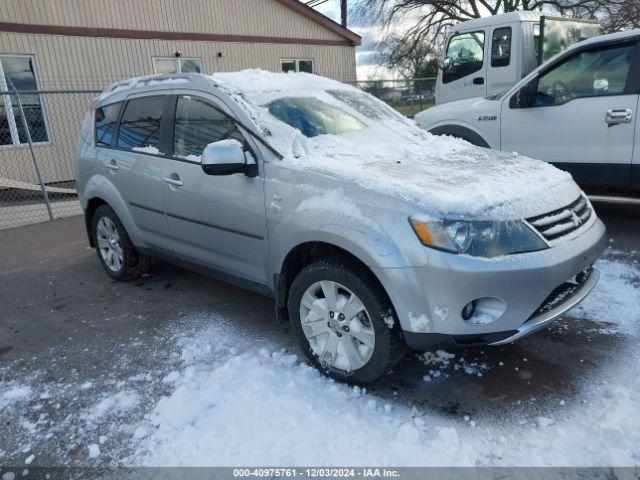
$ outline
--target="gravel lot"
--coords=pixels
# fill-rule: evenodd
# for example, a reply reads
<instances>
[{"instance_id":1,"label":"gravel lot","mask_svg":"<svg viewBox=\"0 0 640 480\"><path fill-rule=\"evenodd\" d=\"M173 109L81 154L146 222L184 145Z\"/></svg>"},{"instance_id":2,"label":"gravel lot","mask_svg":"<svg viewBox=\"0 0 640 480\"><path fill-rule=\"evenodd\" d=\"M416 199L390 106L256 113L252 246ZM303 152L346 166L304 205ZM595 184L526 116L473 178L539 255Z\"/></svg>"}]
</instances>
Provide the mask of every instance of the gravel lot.
<instances>
[{"instance_id":1,"label":"gravel lot","mask_svg":"<svg viewBox=\"0 0 640 480\"><path fill-rule=\"evenodd\" d=\"M591 303L545 330L513 345L408 356L395 373L365 391L338 385L315 374L291 354L297 354L287 326L276 323L271 300L156 261L149 276L130 283L114 283L107 278L87 243L81 216L0 232L0 465L40 466L157 465L287 464L296 463L336 464L507 465L640 465L637 410L639 315L629 305L640 301L640 210L633 207L595 206L609 229L610 243L603 266L605 274ZM290 445L315 429L313 441L329 445L324 452ZM333 450L331 435L338 435L353 448ZM342 431L344 414L354 427ZM597 447L596 440L606 442L608 450ZM171 439L180 439L182 450Z\"/></svg>"}]
</instances>

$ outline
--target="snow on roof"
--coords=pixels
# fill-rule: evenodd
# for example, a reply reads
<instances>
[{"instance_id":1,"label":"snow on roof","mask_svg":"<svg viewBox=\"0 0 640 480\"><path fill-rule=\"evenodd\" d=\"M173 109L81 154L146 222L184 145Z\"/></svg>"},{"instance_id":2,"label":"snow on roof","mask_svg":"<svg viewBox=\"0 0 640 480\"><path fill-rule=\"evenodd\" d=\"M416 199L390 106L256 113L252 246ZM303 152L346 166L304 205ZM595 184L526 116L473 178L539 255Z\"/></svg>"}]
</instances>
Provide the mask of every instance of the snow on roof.
<instances>
[{"instance_id":1,"label":"snow on roof","mask_svg":"<svg viewBox=\"0 0 640 480\"><path fill-rule=\"evenodd\" d=\"M343 185L356 185L367 191L389 196L416 206L422 213L437 216L465 216L469 218L523 218L542 214L566 206L577 198L580 192L570 175L546 163L513 154L483 149L450 137L436 137L419 128L417 124L368 94L352 86L323 77L304 73L273 73L257 69L231 73L219 73L209 76L195 74L142 77L113 85L101 97L132 89L163 85L167 83L183 83L200 89L213 88L228 95L248 116L264 139L281 154L289 167L305 174L316 171L342 178ZM300 131L273 116L268 109L271 101L290 97L305 97L335 107L366 127L336 135L325 134L309 138ZM372 118L331 94L335 90L350 92L372 102L384 113L381 118Z\"/></svg>"}]
</instances>

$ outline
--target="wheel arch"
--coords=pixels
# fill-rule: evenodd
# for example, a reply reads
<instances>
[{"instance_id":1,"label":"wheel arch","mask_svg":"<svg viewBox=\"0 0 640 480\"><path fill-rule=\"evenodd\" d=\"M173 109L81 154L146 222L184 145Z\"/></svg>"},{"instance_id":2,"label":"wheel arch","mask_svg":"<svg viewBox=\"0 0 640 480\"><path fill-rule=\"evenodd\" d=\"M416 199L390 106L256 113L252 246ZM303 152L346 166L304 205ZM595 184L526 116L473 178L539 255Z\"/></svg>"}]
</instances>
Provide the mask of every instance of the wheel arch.
<instances>
[{"instance_id":1,"label":"wheel arch","mask_svg":"<svg viewBox=\"0 0 640 480\"><path fill-rule=\"evenodd\" d=\"M429 130L433 135L446 135L465 140L474 145L486 148L491 148L488 142L477 132L465 126L454 124L443 124L445 125L440 125Z\"/></svg>"},{"instance_id":2,"label":"wheel arch","mask_svg":"<svg viewBox=\"0 0 640 480\"><path fill-rule=\"evenodd\" d=\"M274 274L274 284L277 318L281 321L286 321L288 317L287 304L290 288L297 274L306 266L320 259L335 256L343 256L348 258L355 262L370 273L391 300L382 283L375 273L366 262L357 255L342 246L337 245L326 241L306 241L291 248L282 261L278 273Z\"/></svg>"},{"instance_id":3,"label":"wheel arch","mask_svg":"<svg viewBox=\"0 0 640 480\"><path fill-rule=\"evenodd\" d=\"M103 198L99 197L93 197L87 201L87 205L84 212L85 225L90 246L95 249L95 238L94 238L92 225L95 212L101 205L109 205Z\"/></svg>"},{"instance_id":4,"label":"wheel arch","mask_svg":"<svg viewBox=\"0 0 640 480\"><path fill-rule=\"evenodd\" d=\"M91 230L91 219L96 210L100 205L105 204L112 208L122 223L133 244L137 247L142 245L141 238L139 230L134 221L130 211L129 206L113 183L107 177L100 175L93 175L87 182L80 195L85 213L85 222L87 226L89 235L89 241L93 242Z\"/></svg>"}]
</instances>

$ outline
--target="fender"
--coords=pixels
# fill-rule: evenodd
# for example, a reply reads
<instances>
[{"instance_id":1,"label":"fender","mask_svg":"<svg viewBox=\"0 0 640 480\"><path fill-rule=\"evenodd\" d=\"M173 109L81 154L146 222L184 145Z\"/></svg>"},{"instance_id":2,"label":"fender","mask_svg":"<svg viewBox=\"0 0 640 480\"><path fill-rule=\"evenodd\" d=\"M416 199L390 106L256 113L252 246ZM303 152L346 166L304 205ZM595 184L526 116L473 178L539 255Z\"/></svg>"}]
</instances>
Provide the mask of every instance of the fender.
<instances>
[{"instance_id":1,"label":"fender","mask_svg":"<svg viewBox=\"0 0 640 480\"><path fill-rule=\"evenodd\" d=\"M144 247L139 230L132 218L127 204L114 185L105 177L101 175L94 175L89 178L81 195L83 207L86 209L87 202L94 198L99 198L105 201L115 212L118 215L134 245L138 247Z\"/></svg>"},{"instance_id":2,"label":"fender","mask_svg":"<svg viewBox=\"0 0 640 480\"><path fill-rule=\"evenodd\" d=\"M330 244L340 248L352 254L370 268L379 267L409 267L411 263L405 255L387 236L380 232L375 233L365 230L359 230L353 227L335 224L326 224L317 230L307 231L284 238L271 237L271 245L276 248L271 252L270 265L271 272L276 273L280 272L287 256L293 249L305 243L320 242Z\"/></svg>"},{"instance_id":3,"label":"fender","mask_svg":"<svg viewBox=\"0 0 640 480\"><path fill-rule=\"evenodd\" d=\"M465 140L474 145L486 148L491 148L487 141L483 137L473 130L467 127L455 124L443 124L445 125L440 125L429 130L433 135L447 135Z\"/></svg>"}]
</instances>

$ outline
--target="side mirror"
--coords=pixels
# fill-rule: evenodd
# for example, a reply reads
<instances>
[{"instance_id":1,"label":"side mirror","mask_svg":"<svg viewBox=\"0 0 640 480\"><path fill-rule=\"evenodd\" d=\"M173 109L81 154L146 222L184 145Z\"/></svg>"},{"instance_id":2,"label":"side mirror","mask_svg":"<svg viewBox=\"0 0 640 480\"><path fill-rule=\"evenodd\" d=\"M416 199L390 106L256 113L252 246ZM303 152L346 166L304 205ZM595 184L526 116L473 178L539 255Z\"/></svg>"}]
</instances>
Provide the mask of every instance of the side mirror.
<instances>
[{"instance_id":1,"label":"side mirror","mask_svg":"<svg viewBox=\"0 0 640 480\"><path fill-rule=\"evenodd\" d=\"M527 108L533 106L534 104L538 78L536 77L530 81L519 89L511 98L509 104L510 108Z\"/></svg>"},{"instance_id":2,"label":"side mirror","mask_svg":"<svg viewBox=\"0 0 640 480\"><path fill-rule=\"evenodd\" d=\"M445 57L441 62L440 67L444 72L448 71L452 69L454 65L453 59L450 57Z\"/></svg>"},{"instance_id":3,"label":"side mirror","mask_svg":"<svg viewBox=\"0 0 640 480\"><path fill-rule=\"evenodd\" d=\"M248 163L241 143L236 140L224 140L208 144L204 150L201 158L202 168L205 173L209 175L230 175L238 173L243 173L248 176L252 177L257 175L257 165L254 160L253 163Z\"/></svg>"}]
</instances>

